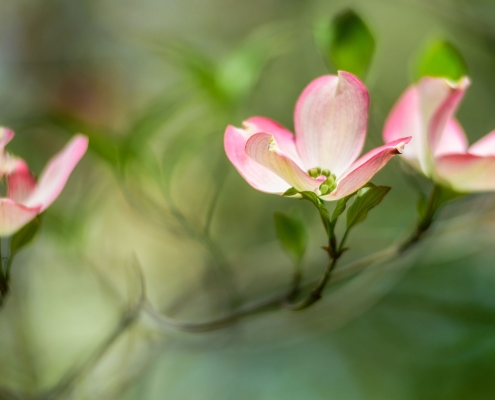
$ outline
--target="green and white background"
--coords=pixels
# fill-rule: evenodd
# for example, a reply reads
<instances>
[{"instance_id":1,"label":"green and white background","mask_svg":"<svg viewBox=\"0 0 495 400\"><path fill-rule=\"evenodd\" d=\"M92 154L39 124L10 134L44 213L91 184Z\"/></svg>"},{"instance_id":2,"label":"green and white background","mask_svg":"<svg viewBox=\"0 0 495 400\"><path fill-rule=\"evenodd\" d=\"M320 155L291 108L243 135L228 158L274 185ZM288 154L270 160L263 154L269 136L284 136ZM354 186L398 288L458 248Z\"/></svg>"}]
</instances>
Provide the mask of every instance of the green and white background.
<instances>
[{"instance_id":1,"label":"green and white background","mask_svg":"<svg viewBox=\"0 0 495 400\"><path fill-rule=\"evenodd\" d=\"M310 247L303 264L307 279L319 276L325 264L324 233L310 204L257 192L238 175L223 153L223 133L227 124L238 125L251 115L264 115L292 127L292 111L298 95L309 81L329 71L314 40L315 29L351 7L368 25L376 43L371 66L365 78L372 102L366 149L380 145L383 122L394 101L416 77L426 50L442 40L451 43L464 58L472 83L457 115L471 142L495 128L495 2L487 0L375 0L371 1L223 0L20 0L0 4L0 124L14 128L16 137L8 149L24 158L38 174L46 161L77 131L90 135L91 148L70 179L61 197L44 215L40 235L14 260L11 295L0 315L0 399L268 399L404 400L423 399L492 399L495 392L495 197L491 194L469 196L444 208L430 237L406 258L386 267L373 269L332 287L321 302L305 312L272 311L245 318L237 324L212 333L197 334L163 331L147 316L122 329L118 325L140 299L140 278L134 266L140 262L151 304L168 315L181 320L200 321L227 313L233 300L247 303L284 290L290 282L293 267L276 240L273 212L299 213L310 232ZM400 160L394 159L372 182L393 187L386 199L351 236L344 263L389 246L407 234L414 224L417 195Z\"/></svg>"}]
</instances>

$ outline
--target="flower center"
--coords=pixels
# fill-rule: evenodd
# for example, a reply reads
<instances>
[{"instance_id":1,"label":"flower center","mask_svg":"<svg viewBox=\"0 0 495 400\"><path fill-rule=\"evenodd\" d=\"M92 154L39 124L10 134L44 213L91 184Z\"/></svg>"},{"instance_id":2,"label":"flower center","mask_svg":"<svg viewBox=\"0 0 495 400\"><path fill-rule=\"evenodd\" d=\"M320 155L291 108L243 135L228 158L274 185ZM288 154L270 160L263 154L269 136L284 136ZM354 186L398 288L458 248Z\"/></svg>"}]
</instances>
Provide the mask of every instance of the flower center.
<instances>
[{"instance_id":1,"label":"flower center","mask_svg":"<svg viewBox=\"0 0 495 400\"><path fill-rule=\"evenodd\" d=\"M311 178L316 179L322 176L326 178L324 182L323 181L319 187L320 195L326 195L332 192L337 186L336 181L336 175L332 173L327 169L321 169L320 167L316 167L308 170L308 174Z\"/></svg>"}]
</instances>

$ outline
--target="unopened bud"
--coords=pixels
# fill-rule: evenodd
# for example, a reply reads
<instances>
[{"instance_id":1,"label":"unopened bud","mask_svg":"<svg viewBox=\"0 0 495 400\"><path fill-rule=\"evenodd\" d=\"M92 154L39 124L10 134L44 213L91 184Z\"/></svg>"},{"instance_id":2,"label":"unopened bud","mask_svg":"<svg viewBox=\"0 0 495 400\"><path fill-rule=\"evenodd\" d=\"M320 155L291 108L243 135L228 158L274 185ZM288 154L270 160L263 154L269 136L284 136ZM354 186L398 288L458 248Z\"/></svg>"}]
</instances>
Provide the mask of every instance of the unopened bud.
<instances>
[{"instance_id":1,"label":"unopened bud","mask_svg":"<svg viewBox=\"0 0 495 400\"><path fill-rule=\"evenodd\" d=\"M320 176L321 174L321 168L317 167L315 168L313 168L308 171L308 175L313 178L316 178Z\"/></svg>"}]
</instances>

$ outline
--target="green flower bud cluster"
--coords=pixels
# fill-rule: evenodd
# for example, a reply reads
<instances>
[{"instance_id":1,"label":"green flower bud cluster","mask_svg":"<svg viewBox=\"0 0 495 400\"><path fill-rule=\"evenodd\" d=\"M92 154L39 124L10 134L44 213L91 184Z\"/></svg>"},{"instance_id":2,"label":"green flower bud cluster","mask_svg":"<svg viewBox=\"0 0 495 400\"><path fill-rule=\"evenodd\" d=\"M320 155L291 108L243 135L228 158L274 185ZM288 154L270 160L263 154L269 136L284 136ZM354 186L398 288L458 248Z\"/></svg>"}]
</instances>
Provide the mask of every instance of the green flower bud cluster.
<instances>
[{"instance_id":1,"label":"green flower bud cluster","mask_svg":"<svg viewBox=\"0 0 495 400\"><path fill-rule=\"evenodd\" d=\"M324 176L329 177L332 175L330 171L331 170L323 169L323 171L320 167L316 167L314 168L313 168L308 171L308 175L313 178L317 178L321 176Z\"/></svg>"},{"instance_id":2,"label":"green flower bud cluster","mask_svg":"<svg viewBox=\"0 0 495 400\"><path fill-rule=\"evenodd\" d=\"M310 177L315 179L321 176L325 176L327 179L321 184L319 188L322 196L330 193L337 187L336 180L336 175L331 173L331 171L327 169L321 169L320 167L316 167L309 170L308 174Z\"/></svg>"},{"instance_id":3,"label":"green flower bud cluster","mask_svg":"<svg viewBox=\"0 0 495 400\"><path fill-rule=\"evenodd\" d=\"M337 186L336 179L336 175L334 174L329 173L328 175L325 174L327 177L326 181L321 184L319 188L320 190L320 195L326 195L332 192Z\"/></svg>"}]
</instances>

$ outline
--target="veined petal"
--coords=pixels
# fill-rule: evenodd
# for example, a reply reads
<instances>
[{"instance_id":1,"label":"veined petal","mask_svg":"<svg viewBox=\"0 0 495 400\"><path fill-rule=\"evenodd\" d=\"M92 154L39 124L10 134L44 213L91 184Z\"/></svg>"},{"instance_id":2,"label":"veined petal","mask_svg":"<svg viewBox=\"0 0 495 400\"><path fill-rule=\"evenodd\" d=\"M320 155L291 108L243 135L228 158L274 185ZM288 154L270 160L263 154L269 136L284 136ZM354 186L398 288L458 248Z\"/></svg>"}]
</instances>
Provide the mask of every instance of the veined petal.
<instances>
[{"instance_id":1,"label":"veined petal","mask_svg":"<svg viewBox=\"0 0 495 400\"><path fill-rule=\"evenodd\" d=\"M385 122L383 134L383 138L386 143L392 142L398 140L403 137L412 137L413 142L404 148L403 157L407 161L418 170L421 170L420 162L421 154L424 150L424 144L426 141L426 132L422 126L422 119L420 113L419 95L416 86L412 85L404 92L393 107Z\"/></svg>"},{"instance_id":2,"label":"veined petal","mask_svg":"<svg viewBox=\"0 0 495 400\"><path fill-rule=\"evenodd\" d=\"M439 157L448 154L459 154L466 153L469 144L466 136L464 131L462 127L456 119L452 118L447 122L445 129L442 134L439 142L436 147L435 154L434 152L435 157Z\"/></svg>"},{"instance_id":3,"label":"veined petal","mask_svg":"<svg viewBox=\"0 0 495 400\"><path fill-rule=\"evenodd\" d=\"M249 137L256 133L268 133L272 134L283 153L298 163L299 166L303 166L296 148L295 138L293 133L283 126L272 120L264 117L254 116L243 122L243 127L249 135Z\"/></svg>"},{"instance_id":4,"label":"veined petal","mask_svg":"<svg viewBox=\"0 0 495 400\"><path fill-rule=\"evenodd\" d=\"M363 83L355 76L347 72L339 72L337 76L328 75L318 78L309 84L300 96L296 105L295 116L296 145L306 170L315 167L327 169L338 176L351 165L361 152L365 138L368 118L369 102L369 94Z\"/></svg>"},{"instance_id":5,"label":"veined petal","mask_svg":"<svg viewBox=\"0 0 495 400\"><path fill-rule=\"evenodd\" d=\"M469 84L469 78L462 78L458 83L454 83L445 79L438 78L424 77L418 84L418 90L420 102L420 111L422 118L424 132L427 132L427 140L422 144L424 147L420 161L423 170L427 176L431 176L433 167L433 156L445 130L447 123L452 117Z\"/></svg>"},{"instance_id":6,"label":"veined petal","mask_svg":"<svg viewBox=\"0 0 495 400\"><path fill-rule=\"evenodd\" d=\"M18 203L21 203L29 197L33 192L36 186L36 179L31 173L27 165L23 160L19 160L13 172L7 175L7 197L13 200Z\"/></svg>"},{"instance_id":7,"label":"veined petal","mask_svg":"<svg viewBox=\"0 0 495 400\"><path fill-rule=\"evenodd\" d=\"M227 156L240 174L251 186L258 190L269 193L277 193L281 194L291 187L285 181L274 173L258 163L246 154L246 143L252 135L246 130L236 128L232 126L228 126L224 136L224 145Z\"/></svg>"},{"instance_id":8,"label":"veined petal","mask_svg":"<svg viewBox=\"0 0 495 400\"><path fill-rule=\"evenodd\" d=\"M51 159L40 176L37 186L30 196L22 203L29 207L41 206L41 211L43 211L52 204L55 199L59 196L65 185L71 173L86 151L88 146L88 138L82 135L76 135L64 148L64 149Z\"/></svg>"},{"instance_id":9,"label":"veined petal","mask_svg":"<svg viewBox=\"0 0 495 400\"><path fill-rule=\"evenodd\" d=\"M23 227L27 223L33 219L40 211L42 207L27 207L17 203L11 199L4 198L0 198L0 237L11 235Z\"/></svg>"},{"instance_id":10,"label":"veined petal","mask_svg":"<svg viewBox=\"0 0 495 400\"><path fill-rule=\"evenodd\" d=\"M468 152L475 155L482 156L495 156L495 130L486 135L470 146Z\"/></svg>"},{"instance_id":11,"label":"veined petal","mask_svg":"<svg viewBox=\"0 0 495 400\"><path fill-rule=\"evenodd\" d=\"M326 196L321 197L325 200L336 200L346 196L354 192L370 181L373 176L395 155L402 153L406 144L412 139L408 137L399 139L377 148L367 153L355 162L342 177L339 177L337 187L333 192Z\"/></svg>"},{"instance_id":12,"label":"veined petal","mask_svg":"<svg viewBox=\"0 0 495 400\"><path fill-rule=\"evenodd\" d=\"M433 171L433 155L438 151L442 154L447 144L459 149L462 145L462 140L458 125L454 122L450 123L453 115L469 84L469 78L462 78L457 84L441 78L424 77L417 85L410 86L397 102L387 119L384 130L384 137L385 141L395 140L399 137L412 136L412 144L406 148L404 155L407 161L420 170L427 176L431 176ZM456 144L449 143L455 134ZM447 138L443 139L443 135L447 135Z\"/></svg>"},{"instance_id":13,"label":"veined petal","mask_svg":"<svg viewBox=\"0 0 495 400\"><path fill-rule=\"evenodd\" d=\"M248 156L261 165L281 178L290 185L288 187L293 187L299 190L308 190L313 191L318 188L321 183L321 179L313 179L292 160L284 154L282 152L273 136L267 133L257 133L249 138L246 144L246 152Z\"/></svg>"},{"instance_id":14,"label":"veined petal","mask_svg":"<svg viewBox=\"0 0 495 400\"><path fill-rule=\"evenodd\" d=\"M470 83L469 78L465 77L456 83L443 79L427 78L423 78L418 85L419 88L425 121L429 121L428 132L428 139L430 148L435 155L437 147L442 140L442 136L445 134L448 121L452 118ZM431 121L429 115L431 113Z\"/></svg>"},{"instance_id":15,"label":"veined petal","mask_svg":"<svg viewBox=\"0 0 495 400\"><path fill-rule=\"evenodd\" d=\"M436 162L436 179L449 184L454 189L460 192L495 191L495 156L486 156L484 157L467 153L469 154L462 154L446 155L435 160Z\"/></svg>"}]
</instances>

